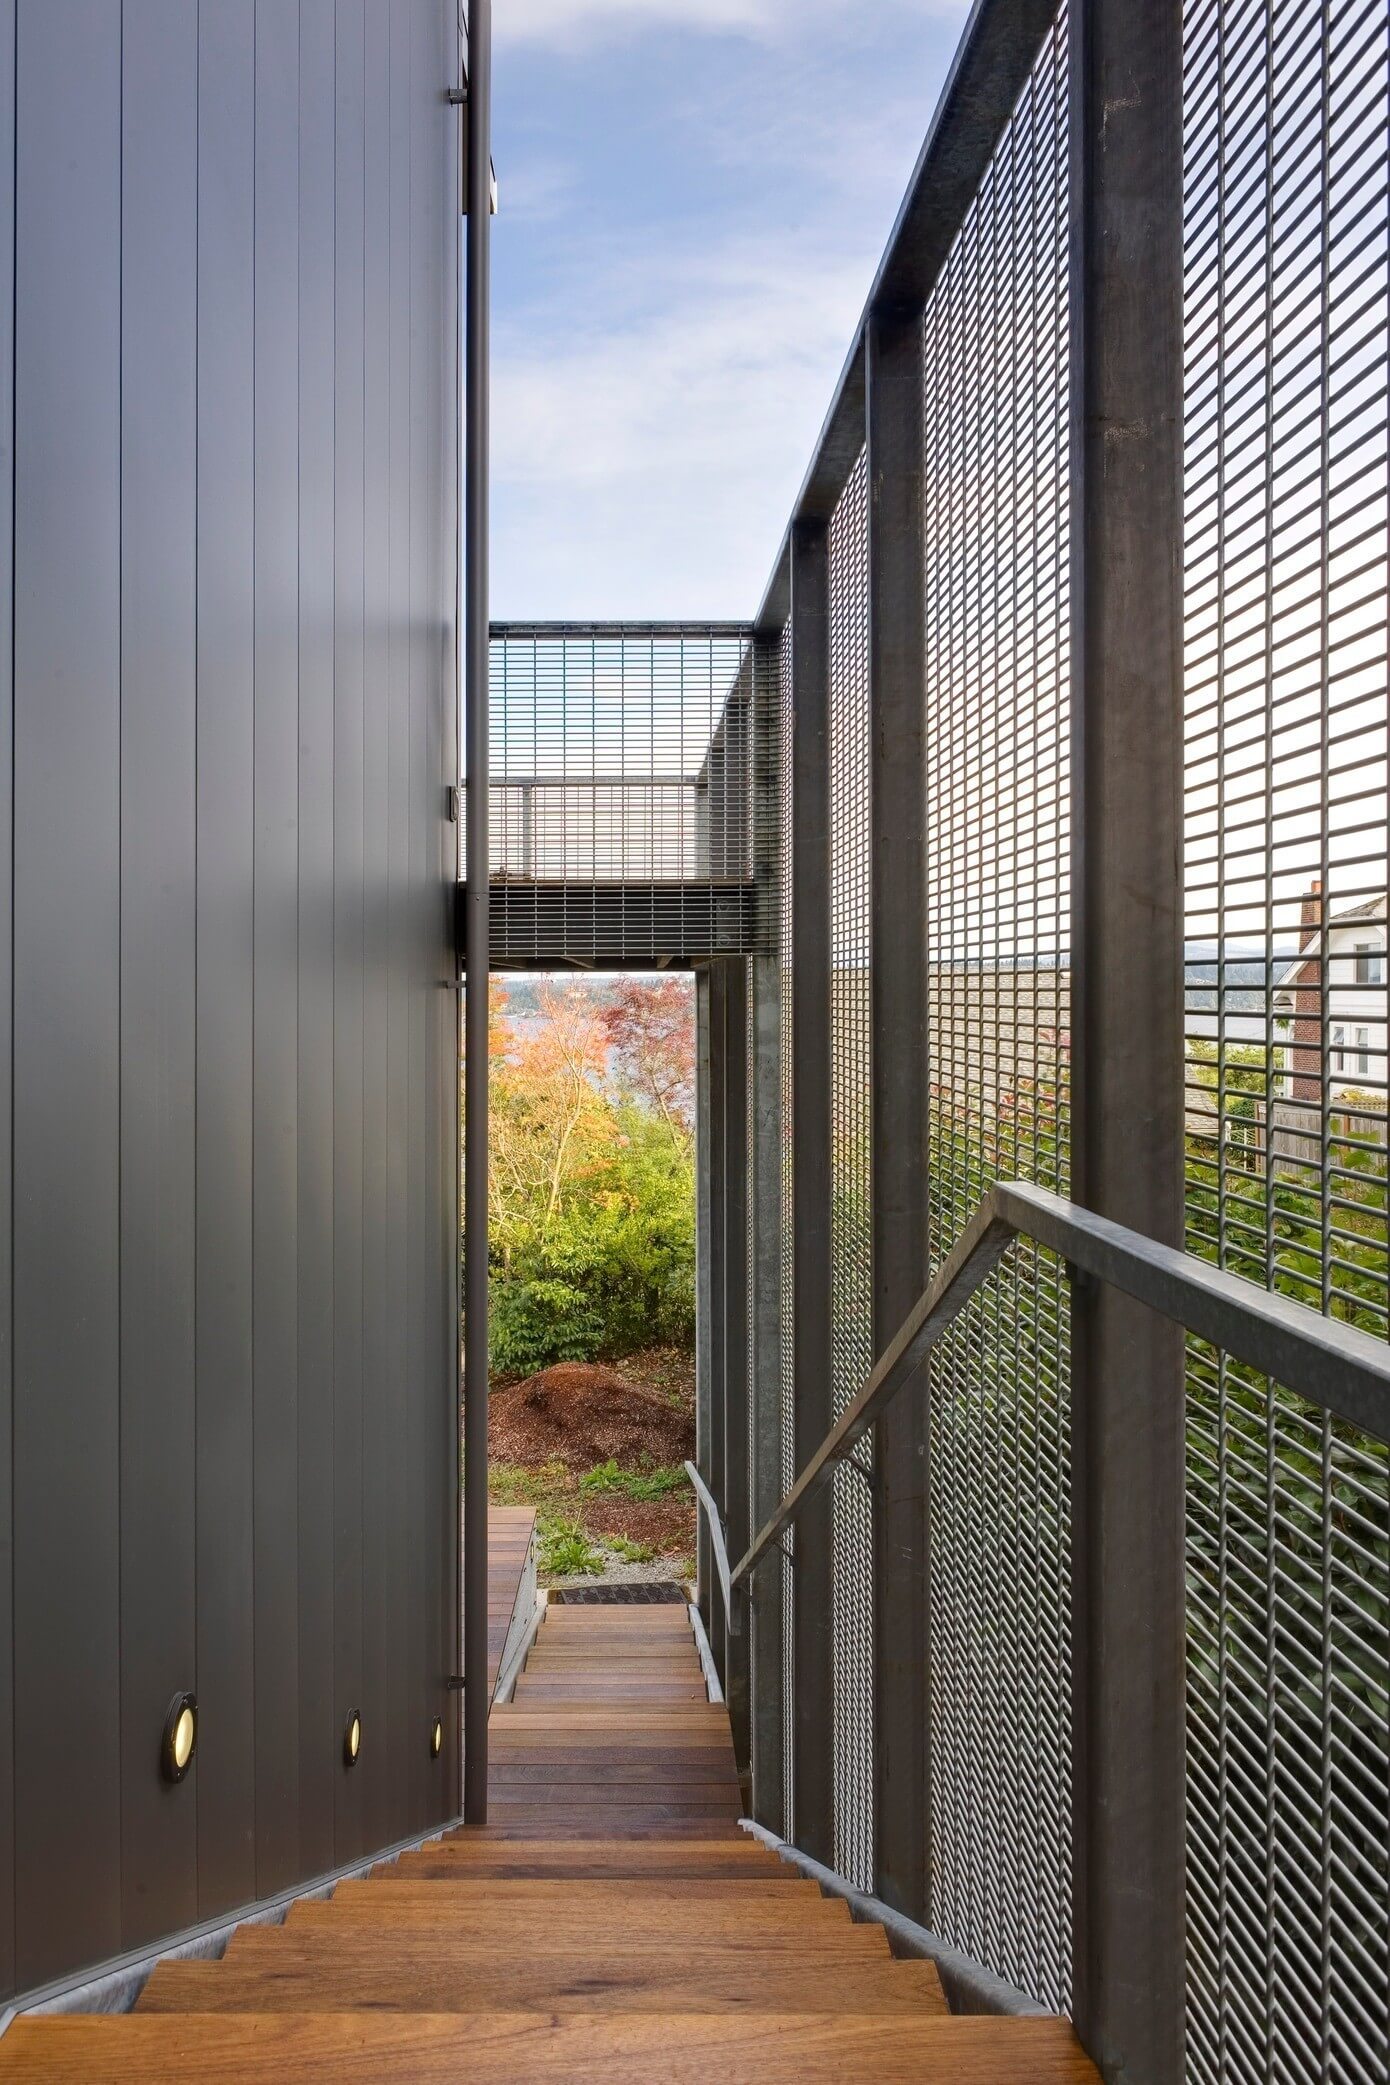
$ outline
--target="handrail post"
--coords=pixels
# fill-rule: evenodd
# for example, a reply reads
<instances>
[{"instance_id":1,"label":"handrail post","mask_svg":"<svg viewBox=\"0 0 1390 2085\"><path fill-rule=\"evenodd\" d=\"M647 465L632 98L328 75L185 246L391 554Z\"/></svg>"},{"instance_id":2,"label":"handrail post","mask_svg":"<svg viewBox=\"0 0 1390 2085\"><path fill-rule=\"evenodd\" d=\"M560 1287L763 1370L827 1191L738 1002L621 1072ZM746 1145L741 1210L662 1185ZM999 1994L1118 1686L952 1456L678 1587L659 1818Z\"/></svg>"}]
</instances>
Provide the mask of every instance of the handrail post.
<instances>
[{"instance_id":1,"label":"handrail post","mask_svg":"<svg viewBox=\"0 0 1390 2085\"><path fill-rule=\"evenodd\" d=\"M868 570L870 680L872 1269L874 1353L884 1353L928 1279L928 1091L925 678L922 332L921 314L871 315L866 335L866 434L869 489ZM928 1743L926 1673L927 1529L926 1382L920 1379L893 1402L875 1429L874 1595L875 1867L877 1895L915 1920L925 1912Z\"/></svg>"},{"instance_id":2,"label":"handrail post","mask_svg":"<svg viewBox=\"0 0 1390 2085\"><path fill-rule=\"evenodd\" d=\"M1182 996L1181 307L1181 9L1142 0L1081 0L1072 9L1072 128L1073 1194L1082 1205L1163 1243L1181 1242L1183 1218ZM1074 1293L1075 2015L1082 2039L1105 2077L1133 2085L1168 2085L1182 2073L1184 1990L1183 1818L1184 1450L1182 1332L1110 1287L1089 1284Z\"/></svg>"},{"instance_id":3,"label":"handrail post","mask_svg":"<svg viewBox=\"0 0 1390 2085\"><path fill-rule=\"evenodd\" d=\"M791 539L792 823L789 860L793 886L791 970L793 1058L793 1460L798 1470L815 1454L831 1424L830 1325L831 1264L830 863L828 728L830 599L828 538L825 525L797 523ZM834 1863L834 1790L832 1740L832 1504L829 1488L804 1511L795 1533L793 1622L794 1704L793 1743L793 1806L797 1844L815 1858Z\"/></svg>"},{"instance_id":4,"label":"handrail post","mask_svg":"<svg viewBox=\"0 0 1390 2085\"><path fill-rule=\"evenodd\" d=\"M465 755L467 784L467 891L465 905L465 1298L464 1725L464 1816L469 1825L486 1824L489 1696L487 1652L488 1552L488 1273L489 756L488 725L489 639L489 387L491 124L491 0L472 0L469 17L467 202L466 397Z\"/></svg>"}]
</instances>

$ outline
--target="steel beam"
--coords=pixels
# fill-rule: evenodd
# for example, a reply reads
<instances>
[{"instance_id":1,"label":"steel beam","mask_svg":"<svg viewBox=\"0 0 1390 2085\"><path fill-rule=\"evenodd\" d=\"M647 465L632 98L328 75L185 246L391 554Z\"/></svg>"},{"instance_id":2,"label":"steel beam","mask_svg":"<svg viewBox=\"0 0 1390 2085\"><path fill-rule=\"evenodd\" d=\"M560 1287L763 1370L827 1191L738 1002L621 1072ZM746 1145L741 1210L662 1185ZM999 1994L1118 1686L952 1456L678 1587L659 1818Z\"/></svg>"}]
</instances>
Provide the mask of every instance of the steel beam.
<instances>
[{"instance_id":1,"label":"steel beam","mask_svg":"<svg viewBox=\"0 0 1390 2085\"><path fill-rule=\"evenodd\" d=\"M799 1472L819 1447L832 1422L831 1351L831 1023L830 1019L829 574L828 536L822 524L808 524L793 531L790 600L792 659L792 808L789 857L793 888L791 970L793 1045L793 1340L794 1462ZM793 1735L797 1842L814 1858L834 1863L834 1789L832 1747L832 1500L828 1490L802 1514L795 1536L794 1662L796 1675Z\"/></svg>"},{"instance_id":2,"label":"steel beam","mask_svg":"<svg viewBox=\"0 0 1390 2085\"><path fill-rule=\"evenodd\" d=\"M1182 362L1181 11L1144 0L1080 0L1071 13L1072 230L1073 1198L1163 1244L1179 1244L1183 1225L1181 454ZM1075 1756L1075 2015L1081 2037L1107 2079L1158 2085L1182 2074L1184 2013L1183 1342L1180 1330L1112 1289L1087 1286L1076 1297L1074 1390Z\"/></svg>"},{"instance_id":3,"label":"steel beam","mask_svg":"<svg viewBox=\"0 0 1390 2085\"><path fill-rule=\"evenodd\" d=\"M871 774L872 1248L874 1353L885 1351L927 1283L928 1268L928 1094L924 534L921 319L913 315L870 318L866 344ZM927 1788L926 1585L928 1546L925 1382L918 1381L893 1402L875 1429L874 1594L875 1867L878 1895L913 1919L925 1913Z\"/></svg>"},{"instance_id":4,"label":"steel beam","mask_svg":"<svg viewBox=\"0 0 1390 2085\"><path fill-rule=\"evenodd\" d=\"M487 1656L488 1543L488 977L490 964L488 795L490 351L490 207L468 210L466 235L465 686L465 764L468 783L467 856L468 897L463 950L469 984L465 1002L464 1357L465 1449L463 1676L465 1680L464 1816L471 1826L487 1822L489 1696ZM491 194L491 0L472 0L469 17L467 195L471 205Z\"/></svg>"}]
</instances>

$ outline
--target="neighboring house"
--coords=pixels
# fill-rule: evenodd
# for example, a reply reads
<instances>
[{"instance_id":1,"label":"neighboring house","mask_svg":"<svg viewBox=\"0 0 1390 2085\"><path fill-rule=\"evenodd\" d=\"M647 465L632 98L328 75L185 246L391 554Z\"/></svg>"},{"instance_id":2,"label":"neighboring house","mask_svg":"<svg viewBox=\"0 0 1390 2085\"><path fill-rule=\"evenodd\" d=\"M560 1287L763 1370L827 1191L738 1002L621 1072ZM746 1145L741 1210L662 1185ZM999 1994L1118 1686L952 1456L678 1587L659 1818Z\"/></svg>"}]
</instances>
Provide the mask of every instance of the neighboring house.
<instances>
[{"instance_id":1,"label":"neighboring house","mask_svg":"<svg viewBox=\"0 0 1390 2085\"><path fill-rule=\"evenodd\" d=\"M1303 901L1299 953L1277 981L1274 1003L1277 1032L1287 1051L1283 1088L1286 1099L1316 1105L1350 1094L1384 1093L1387 1073L1387 899L1384 893L1331 914L1324 925L1324 902L1320 883L1314 882Z\"/></svg>"}]
</instances>

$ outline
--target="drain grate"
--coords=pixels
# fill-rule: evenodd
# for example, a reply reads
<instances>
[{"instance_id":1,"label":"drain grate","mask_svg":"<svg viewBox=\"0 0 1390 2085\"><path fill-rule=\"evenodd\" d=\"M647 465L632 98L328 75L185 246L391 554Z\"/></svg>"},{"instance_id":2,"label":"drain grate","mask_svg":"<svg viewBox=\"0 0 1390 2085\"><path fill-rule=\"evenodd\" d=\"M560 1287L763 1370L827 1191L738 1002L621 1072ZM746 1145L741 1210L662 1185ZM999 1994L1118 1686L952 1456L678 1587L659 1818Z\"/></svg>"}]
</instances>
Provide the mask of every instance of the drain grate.
<instances>
[{"instance_id":1,"label":"drain grate","mask_svg":"<svg viewBox=\"0 0 1390 2085\"><path fill-rule=\"evenodd\" d=\"M560 1588L551 1590L548 1597L551 1604L658 1604L687 1605L687 1595L683 1588L673 1581Z\"/></svg>"}]
</instances>

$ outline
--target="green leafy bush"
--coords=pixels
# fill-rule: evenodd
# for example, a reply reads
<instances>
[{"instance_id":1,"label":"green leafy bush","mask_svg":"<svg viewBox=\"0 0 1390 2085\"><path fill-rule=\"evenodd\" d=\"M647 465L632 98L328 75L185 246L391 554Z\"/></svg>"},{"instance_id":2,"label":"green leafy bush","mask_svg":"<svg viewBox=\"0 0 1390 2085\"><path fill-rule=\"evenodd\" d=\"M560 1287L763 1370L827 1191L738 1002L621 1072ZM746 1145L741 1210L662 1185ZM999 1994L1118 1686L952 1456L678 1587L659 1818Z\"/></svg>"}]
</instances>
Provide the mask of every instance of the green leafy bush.
<instances>
[{"instance_id":1,"label":"green leafy bush","mask_svg":"<svg viewBox=\"0 0 1390 2085\"><path fill-rule=\"evenodd\" d=\"M581 1526L575 1521L557 1518L548 1522L541 1531L539 1554L540 1569L549 1577L566 1577L600 1574L602 1567L602 1558L589 1542Z\"/></svg>"}]
</instances>

